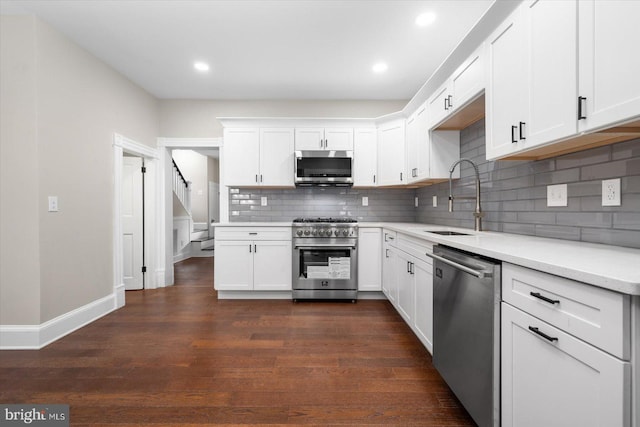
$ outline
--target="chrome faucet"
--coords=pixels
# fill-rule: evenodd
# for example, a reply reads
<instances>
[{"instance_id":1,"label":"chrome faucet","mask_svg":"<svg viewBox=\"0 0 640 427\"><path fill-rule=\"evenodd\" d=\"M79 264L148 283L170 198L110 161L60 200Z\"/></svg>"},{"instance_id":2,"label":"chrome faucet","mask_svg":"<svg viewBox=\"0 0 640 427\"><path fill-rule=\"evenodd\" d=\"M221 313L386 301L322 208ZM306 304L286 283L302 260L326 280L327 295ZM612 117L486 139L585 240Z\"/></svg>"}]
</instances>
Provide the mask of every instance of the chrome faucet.
<instances>
[{"instance_id":1,"label":"chrome faucet","mask_svg":"<svg viewBox=\"0 0 640 427\"><path fill-rule=\"evenodd\" d=\"M474 213L473 213L475 221L475 231L482 231L482 218L484 215L481 210L480 185L479 171L477 165L469 159L465 158L461 158L461 159L453 163L449 170L450 174L449 181L449 197L448 208L449 212L453 212L453 201L454 199L452 187L452 175L457 165L465 161L471 164L475 171L476 178L475 182L476 188L476 193L475 197L465 196L459 196L454 198L459 199L476 199L476 205Z\"/></svg>"}]
</instances>

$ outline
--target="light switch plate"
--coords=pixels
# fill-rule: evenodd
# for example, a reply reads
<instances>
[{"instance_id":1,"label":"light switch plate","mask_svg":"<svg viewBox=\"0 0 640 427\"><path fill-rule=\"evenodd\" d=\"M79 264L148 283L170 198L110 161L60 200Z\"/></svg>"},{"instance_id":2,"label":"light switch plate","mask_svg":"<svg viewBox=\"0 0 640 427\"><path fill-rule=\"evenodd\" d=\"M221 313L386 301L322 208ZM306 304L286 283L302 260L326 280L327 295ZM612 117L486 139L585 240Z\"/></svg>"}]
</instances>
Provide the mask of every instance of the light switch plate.
<instances>
[{"instance_id":1,"label":"light switch plate","mask_svg":"<svg viewBox=\"0 0 640 427\"><path fill-rule=\"evenodd\" d=\"M558 185L551 185L547 186L547 206L552 207L565 207L568 205L567 200L567 184L560 184Z\"/></svg>"},{"instance_id":2,"label":"light switch plate","mask_svg":"<svg viewBox=\"0 0 640 427\"><path fill-rule=\"evenodd\" d=\"M415 207L418 207L419 205L419 198L416 196L414 200Z\"/></svg>"},{"instance_id":3,"label":"light switch plate","mask_svg":"<svg viewBox=\"0 0 640 427\"><path fill-rule=\"evenodd\" d=\"M368 206L368 198L367 196L363 196L362 199L362 206Z\"/></svg>"},{"instance_id":4,"label":"light switch plate","mask_svg":"<svg viewBox=\"0 0 640 427\"><path fill-rule=\"evenodd\" d=\"M437 195L433 195L432 198L432 205L433 207L437 207L438 203L437 199Z\"/></svg>"},{"instance_id":5,"label":"light switch plate","mask_svg":"<svg viewBox=\"0 0 640 427\"><path fill-rule=\"evenodd\" d=\"M621 206L620 181L619 177L618 179L602 180L602 206Z\"/></svg>"},{"instance_id":6,"label":"light switch plate","mask_svg":"<svg viewBox=\"0 0 640 427\"><path fill-rule=\"evenodd\" d=\"M261 196L261 206L267 206L267 197L265 196Z\"/></svg>"}]
</instances>

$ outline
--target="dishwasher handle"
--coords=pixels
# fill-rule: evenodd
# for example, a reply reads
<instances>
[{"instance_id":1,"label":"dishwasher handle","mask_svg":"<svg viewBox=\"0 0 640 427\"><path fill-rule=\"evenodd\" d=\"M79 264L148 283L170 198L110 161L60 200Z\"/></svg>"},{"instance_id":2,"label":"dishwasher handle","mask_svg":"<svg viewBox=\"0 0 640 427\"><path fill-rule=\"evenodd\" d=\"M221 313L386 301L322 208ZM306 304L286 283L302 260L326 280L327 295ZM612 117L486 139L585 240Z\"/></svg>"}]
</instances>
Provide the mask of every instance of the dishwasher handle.
<instances>
[{"instance_id":1,"label":"dishwasher handle","mask_svg":"<svg viewBox=\"0 0 640 427\"><path fill-rule=\"evenodd\" d=\"M442 256L427 252L425 255L434 259L442 262L472 275L479 278L488 278L493 276L492 272L486 271L479 271Z\"/></svg>"}]
</instances>

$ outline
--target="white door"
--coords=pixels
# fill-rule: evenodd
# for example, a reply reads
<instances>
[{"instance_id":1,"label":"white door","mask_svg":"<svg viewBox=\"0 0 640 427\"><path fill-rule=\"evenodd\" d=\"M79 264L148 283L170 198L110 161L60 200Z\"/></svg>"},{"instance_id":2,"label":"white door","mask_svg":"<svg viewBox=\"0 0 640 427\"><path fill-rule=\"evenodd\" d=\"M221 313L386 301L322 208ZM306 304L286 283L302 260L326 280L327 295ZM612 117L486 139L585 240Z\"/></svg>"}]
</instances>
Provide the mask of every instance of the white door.
<instances>
[{"instance_id":1,"label":"white door","mask_svg":"<svg viewBox=\"0 0 640 427\"><path fill-rule=\"evenodd\" d=\"M260 185L271 186L294 187L294 130L291 128L283 128L279 129L260 129Z\"/></svg>"},{"instance_id":2,"label":"white door","mask_svg":"<svg viewBox=\"0 0 640 427\"><path fill-rule=\"evenodd\" d=\"M121 203L122 221L123 281L126 290L133 290L144 289L142 268L144 264L143 255L143 219L142 170L142 159L138 157L123 157L122 182L122 199Z\"/></svg>"},{"instance_id":3,"label":"white door","mask_svg":"<svg viewBox=\"0 0 640 427\"><path fill-rule=\"evenodd\" d=\"M325 137L325 149L332 150L344 150L348 151L353 150L353 129L337 128L327 128L324 133Z\"/></svg>"},{"instance_id":4,"label":"white door","mask_svg":"<svg viewBox=\"0 0 640 427\"><path fill-rule=\"evenodd\" d=\"M522 15L522 8L517 8L496 30L488 39L488 86L486 94L486 156L489 160L507 155L522 148L519 144L519 128L520 122L525 120L524 106L527 95L523 48L525 48L524 38L525 34Z\"/></svg>"},{"instance_id":5,"label":"white door","mask_svg":"<svg viewBox=\"0 0 640 427\"><path fill-rule=\"evenodd\" d=\"M638 52L640 39L640 1L579 1L579 21L580 25L579 44L579 95L586 98L583 102L586 118L579 121L579 130L583 131L604 126L640 115L640 56Z\"/></svg>"},{"instance_id":6,"label":"white door","mask_svg":"<svg viewBox=\"0 0 640 427\"><path fill-rule=\"evenodd\" d=\"M382 279L382 261L381 257L382 247L382 233L380 228L360 228L358 232L358 291L382 291L381 283Z\"/></svg>"},{"instance_id":7,"label":"white door","mask_svg":"<svg viewBox=\"0 0 640 427\"><path fill-rule=\"evenodd\" d=\"M415 288L415 310L414 323L415 329L420 339L425 345L429 352L433 355L433 287L432 264L421 261L417 261L414 266Z\"/></svg>"},{"instance_id":8,"label":"white door","mask_svg":"<svg viewBox=\"0 0 640 427\"><path fill-rule=\"evenodd\" d=\"M254 281L254 290L271 290L292 291L292 248L291 241L254 241L253 271Z\"/></svg>"},{"instance_id":9,"label":"white door","mask_svg":"<svg viewBox=\"0 0 640 427\"><path fill-rule=\"evenodd\" d=\"M254 241L215 241L215 255L214 286L216 290L253 290L253 265Z\"/></svg>"},{"instance_id":10,"label":"white door","mask_svg":"<svg viewBox=\"0 0 640 427\"><path fill-rule=\"evenodd\" d=\"M301 151L306 150L320 150L324 149L324 128L295 128L295 150Z\"/></svg>"},{"instance_id":11,"label":"white door","mask_svg":"<svg viewBox=\"0 0 640 427\"><path fill-rule=\"evenodd\" d=\"M259 130L254 128L242 129L224 128L224 184L228 186L254 186L259 184L259 162L260 158L259 141Z\"/></svg>"},{"instance_id":12,"label":"white door","mask_svg":"<svg viewBox=\"0 0 640 427\"><path fill-rule=\"evenodd\" d=\"M387 245L384 249L382 263L383 277L382 288L389 301L395 306L397 303L398 285L397 262L398 256L396 250Z\"/></svg>"},{"instance_id":13,"label":"white door","mask_svg":"<svg viewBox=\"0 0 640 427\"><path fill-rule=\"evenodd\" d=\"M354 187L372 187L377 185L376 179L377 171L377 152L376 129L373 128L369 129L356 129L354 135L354 152L353 169Z\"/></svg>"},{"instance_id":14,"label":"white door","mask_svg":"<svg viewBox=\"0 0 640 427\"><path fill-rule=\"evenodd\" d=\"M444 85L437 89L427 102L429 127L432 127L444 119L449 113L448 106L451 99L449 97L450 93L448 88L449 82L448 80Z\"/></svg>"},{"instance_id":15,"label":"white door","mask_svg":"<svg viewBox=\"0 0 640 427\"><path fill-rule=\"evenodd\" d=\"M481 93L485 86L485 65L483 61L483 53L484 45L481 45L462 66L458 68L451 77L450 86L450 90L453 95L452 109L458 109L478 94Z\"/></svg>"},{"instance_id":16,"label":"white door","mask_svg":"<svg viewBox=\"0 0 640 427\"><path fill-rule=\"evenodd\" d=\"M405 131L404 120L397 120L382 126L378 129L378 167L379 185L399 185L408 183L405 171Z\"/></svg>"},{"instance_id":17,"label":"white door","mask_svg":"<svg viewBox=\"0 0 640 427\"><path fill-rule=\"evenodd\" d=\"M526 146L530 147L576 134L577 128L577 89L576 85L577 73L577 3L572 1L531 1L526 8L527 46L526 50L528 57L525 64L528 75L528 99L527 114L526 123L523 135L526 139Z\"/></svg>"},{"instance_id":18,"label":"white door","mask_svg":"<svg viewBox=\"0 0 640 427\"><path fill-rule=\"evenodd\" d=\"M397 310L409 325L413 324L415 297L415 281L413 272L414 270L413 258L400 253L397 258L396 271L398 279L398 289Z\"/></svg>"},{"instance_id":19,"label":"white door","mask_svg":"<svg viewBox=\"0 0 640 427\"><path fill-rule=\"evenodd\" d=\"M501 382L502 386L502 426L511 427L620 426L630 426L630 367L628 362L624 362L522 311L502 302Z\"/></svg>"},{"instance_id":20,"label":"white door","mask_svg":"<svg viewBox=\"0 0 640 427\"><path fill-rule=\"evenodd\" d=\"M209 181L208 184L208 207L209 229L209 236L214 236L214 228L212 225L212 223L220 222L219 201L219 184L215 182Z\"/></svg>"}]
</instances>

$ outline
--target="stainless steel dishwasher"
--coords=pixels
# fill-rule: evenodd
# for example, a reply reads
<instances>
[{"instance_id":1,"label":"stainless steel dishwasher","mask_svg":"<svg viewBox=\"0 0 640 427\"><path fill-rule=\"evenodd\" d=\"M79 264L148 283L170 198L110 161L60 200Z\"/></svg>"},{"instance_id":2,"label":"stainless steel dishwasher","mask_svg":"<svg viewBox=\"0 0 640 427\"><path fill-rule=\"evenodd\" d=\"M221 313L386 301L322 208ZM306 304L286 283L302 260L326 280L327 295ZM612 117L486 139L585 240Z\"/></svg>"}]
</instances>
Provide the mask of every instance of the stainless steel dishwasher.
<instances>
[{"instance_id":1,"label":"stainless steel dishwasher","mask_svg":"<svg viewBox=\"0 0 640 427\"><path fill-rule=\"evenodd\" d=\"M500 334L501 266L500 262L474 254L457 250L444 246L435 246L432 254L427 254L434 259L433 277L434 281L433 310L434 333L433 342L433 364L479 427L493 426L500 426Z\"/></svg>"}]
</instances>

